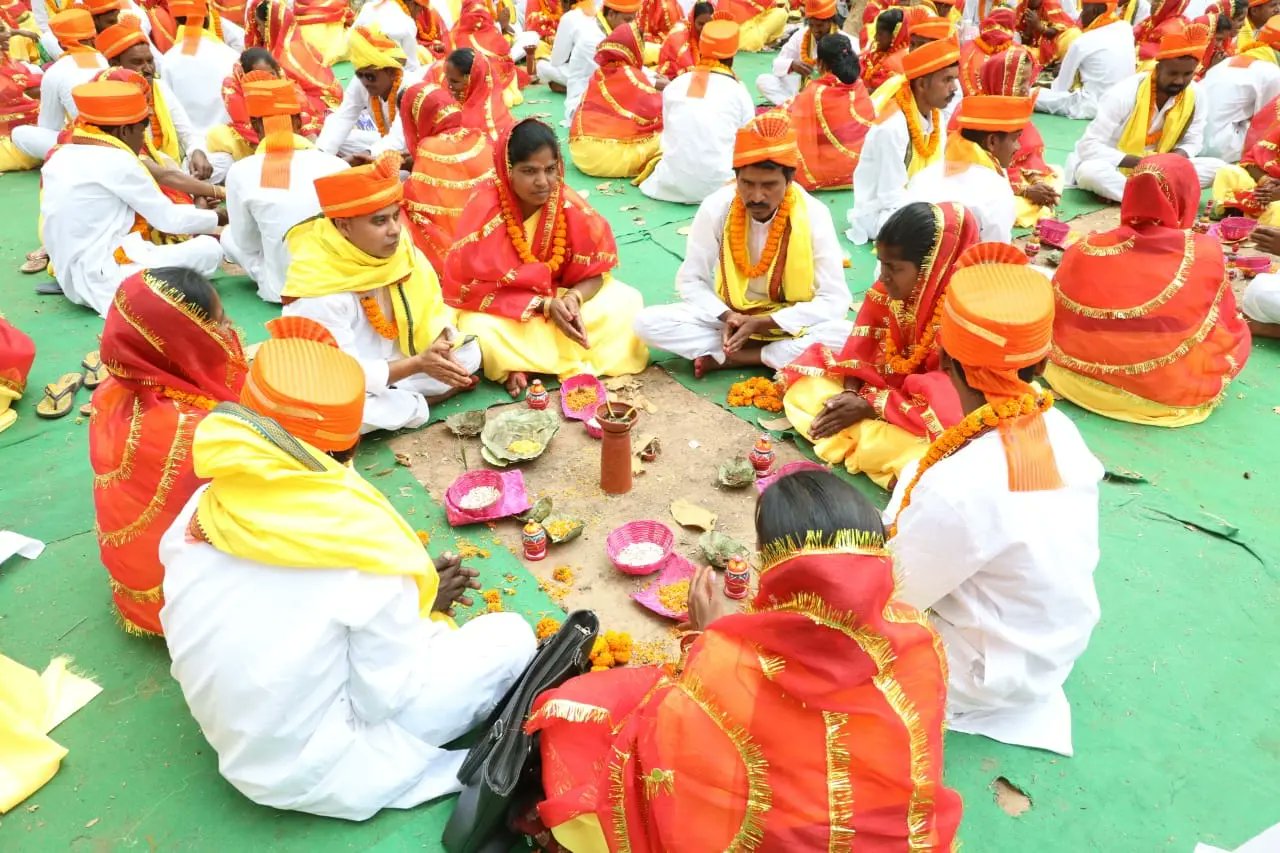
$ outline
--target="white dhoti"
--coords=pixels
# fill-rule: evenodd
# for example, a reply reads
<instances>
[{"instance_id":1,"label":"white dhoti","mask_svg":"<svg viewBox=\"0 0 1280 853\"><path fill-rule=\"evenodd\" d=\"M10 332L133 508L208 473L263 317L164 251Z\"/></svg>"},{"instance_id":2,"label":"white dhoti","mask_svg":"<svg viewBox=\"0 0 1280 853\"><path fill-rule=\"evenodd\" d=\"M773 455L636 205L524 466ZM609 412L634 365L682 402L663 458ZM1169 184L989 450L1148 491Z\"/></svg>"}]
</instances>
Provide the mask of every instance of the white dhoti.
<instances>
[{"instance_id":1,"label":"white dhoti","mask_svg":"<svg viewBox=\"0 0 1280 853\"><path fill-rule=\"evenodd\" d=\"M367 130L355 127L341 144L337 153L339 157L344 157L359 153L367 153L375 150L376 144L380 142L383 137L375 130Z\"/></svg>"},{"instance_id":2,"label":"white dhoti","mask_svg":"<svg viewBox=\"0 0 1280 853\"><path fill-rule=\"evenodd\" d=\"M724 322L703 316L684 303L646 307L638 314L635 324L636 334L649 345L691 360L708 355L722 365L726 359L723 344ZM844 346L852 332L852 323L843 319L834 319L806 328L802 334L765 344L761 352L762 363L771 368L780 369L795 360L812 344L821 343L837 351Z\"/></svg>"},{"instance_id":3,"label":"white dhoti","mask_svg":"<svg viewBox=\"0 0 1280 853\"><path fill-rule=\"evenodd\" d=\"M541 81L545 84L555 83L561 86L567 86L567 67L555 65L548 60L541 59L536 61L536 69L537 75Z\"/></svg>"},{"instance_id":4,"label":"white dhoti","mask_svg":"<svg viewBox=\"0 0 1280 853\"><path fill-rule=\"evenodd\" d=\"M1272 324L1280 324L1280 275L1268 273L1256 276L1247 286L1242 297L1241 308L1246 317L1257 322Z\"/></svg>"},{"instance_id":5,"label":"white dhoti","mask_svg":"<svg viewBox=\"0 0 1280 853\"><path fill-rule=\"evenodd\" d=\"M1094 93L1083 88L1072 91L1059 91L1041 87L1038 91L1035 107L1035 111L1078 119L1092 120L1097 116L1099 99Z\"/></svg>"},{"instance_id":6,"label":"white dhoti","mask_svg":"<svg viewBox=\"0 0 1280 853\"><path fill-rule=\"evenodd\" d=\"M772 73L763 73L756 78L756 87L760 94L776 105L782 106L799 93L799 74L788 74L781 77Z\"/></svg>"},{"instance_id":7,"label":"white dhoti","mask_svg":"<svg viewBox=\"0 0 1280 853\"><path fill-rule=\"evenodd\" d=\"M386 387L371 391L367 388L361 433L365 434L377 430L395 430L420 427L428 421L430 413L428 399L442 396L454 389L450 386L425 374L415 374ZM454 352L458 360L469 373L474 374L479 371L481 363L481 352L478 341L471 341ZM453 335L457 337L459 333L454 330Z\"/></svg>"},{"instance_id":8,"label":"white dhoti","mask_svg":"<svg viewBox=\"0 0 1280 853\"><path fill-rule=\"evenodd\" d=\"M43 161L47 158L49 152L56 143L58 135L56 131L32 125L24 125L13 128L11 135L13 142L23 153L32 158Z\"/></svg>"},{"instance_id":9,"label":"white dhoti","mask_svg":"<svg viewBox=\"0 0 1280 853\"><path fill-rule=\"evenodd\" d=\"M1117 167L1106 161L1093 159L1076 162L1074 153L1067 159L1067 174L1074 176L1073 183L1077 187L1114 202L1120 202L1128 178ZM1195 169L1202 188L1211 186L1218 171L1226 165L1221 159L1208 157L1195 157L1189 159Z\"/></svg>"}]
</instances>

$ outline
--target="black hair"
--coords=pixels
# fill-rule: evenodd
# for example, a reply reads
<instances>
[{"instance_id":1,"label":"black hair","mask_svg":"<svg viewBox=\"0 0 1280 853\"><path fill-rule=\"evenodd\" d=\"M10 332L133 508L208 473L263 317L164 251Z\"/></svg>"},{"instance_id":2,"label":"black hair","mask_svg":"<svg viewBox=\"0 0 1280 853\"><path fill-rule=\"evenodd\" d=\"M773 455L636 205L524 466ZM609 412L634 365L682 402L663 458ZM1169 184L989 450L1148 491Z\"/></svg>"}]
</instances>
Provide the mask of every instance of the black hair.
<instances>
[{"instance_id":1,"label":"black hair","mask_svg":"<svg viewBox=\"0 0 1280 853\"><path fill-rule=\"evenodd\" d=\"M1246 14L1248 9L1248 0L1235 0L1233 1L1231 18L1237 18Z\"/></svg>"},{"instance_id":2,"label":"black hair","mask_svg":"<svg viewBox=\"0 0 1280 853\"><path fill-rule=\"evenodd\" d=\"M269 0L263 0L254 7L254 17L260 22L265 23L269 17L270 5Z\"/></svg>"},{"instance_id":3,"label":"black hair","mask_svg":"<svg viewBox=\"0 0 1280 853\"><path fill-rule=\"evenodd\" d=\"M937 240L937 223L933 205L927 202L911 202L893 213L879 231L877 242L898 248L902 255L903 259L918 266L922 265Z\"/></svg>"},{"instance_id":4,"label":"black hair","mask_svg":"<svg viewBox=\"0 0 1280 853\"><path fill-rule=\"evenodd\" d=\"M470 75L474 63L475 53L473 49L469 48L459 48L452 51L445 60L463 74Z\"/></svg>"},{"instance_id":5,"label":"black hair","mask_svg":"<svg viewBox=\"0 0 1280 853\"><path fill-rule=\"evenodd\" d=\"M210 281L199 273L184 267L160 267L149 269L148 273L174 291L186 305L199 309L209 318L213 319L218 301L216 290Z\"/></svg>"},{"instance_id":6,"label":"black hair","mask_svg":"<svg viewBox=\"0 0 1280 853\"><path fill-rule=\"evenodd\" d=\"M859 61L847 36L837 32L823 37L818 43L816 55L819 62L845 84L852 84L859 78L861 69Z\"/></svg>"},{"instance_id":7,"label":"black hair","mask_svg":"<svg viewBox=\"0 0 1280 853\"><path fill-rule=\"evenodd\" d=\"M772 170L780 170L783 174L785 180L790 183L794 177L796 171L796 167L786 166L770 159L760 162L749 164L752 166ZM743 167L737 167L734 169L735 175L739 173Z\"/></svg>"},{"instance_id":8,"label":"black hair","mask_svg":"<svg viewBox=\"0 0 1280 853\"><path fill-rule=\"evenodd\" d=\"M876 21L875 28L877 32L891 33L898 25L903 24L904 16L901 8L893 8L883 12L877 16Z\"/></svg>"},{"instance_id":9,"label":"black hair","mask_svg":"<svg viewBox=\"0 0 1280 853\"><path fill-rule=\"evenodd\" d=\"M756 504L755 523L758 543L763 548L773 543L789 541L801 546L813 533L823 542L831 542L843 531L861 532L883 541L884 531L879 511L853 486L828 471L805 470L781 477L761 494Z\"/></svg>"},{"instance_id":10,"label":"black hair","mask_svg":"<svg viewBox=\"0 0 1280 853\"><path fill-rule=\"evenodd\" d=\"M992 132L970 128L962 128L959 133L963 139L983 147Z\"/></svg>"},{"instance_id":11,"label":"black hair","mask_svg":"<svg viewBox=\"0 0 1280 853\"><path fill-rule=\"evenodd\" d=\"M1221 15L1216 19L1215 33L1231 32L1234 28L1234 23L1230 16Z\"/></svg>"},{"instance_id":12,"label":"black hair","mask_svg":"<svg viewBox=\"0 0 1280 853\"><path fill-rule=\"evenodd\" d=\"M700 0L700 2L696 2L691 9L690 20L695 19L703 15L710 14L714 14L715 10L714 4L704 0Z\"/></svg>"},{"instance_id":13,"label":"black hair","mask_svg":"<svg viewBox=\"0 0 1280 853\"><path fill-rule=\"evenodd\" d=\"M327 455L335 461L344 466L353 459L361 446L361 441L358 439L350 448L338 451L328 451Z\"/></svg>"},{"instance_id":14,"label":"black hair","mask_svg":"<svg viewBox=\"0 0 1280 853\"><path fill-rule=\"evenodd\" d=\"M559 143L554 131L547 125L537 120L526 119L515 126L511 134L508 146L508 161L511 167L526 161L545 148L550 148L558 161L560 157Z\"/></svg>"},{"instance_id":15,"label":"black hair","mask_svg":"<svg viewBox=\"0 0 1280 853\"><path fill-rule=\"evenodd\" d=\"M267 49L260 47L251 47L242 52L240 59L240 63L242 68L245 72L249 72L257 65L264 62L268 63L277 73L280 69L279 64L275 57Z\"/></svg>"}]
</instances>

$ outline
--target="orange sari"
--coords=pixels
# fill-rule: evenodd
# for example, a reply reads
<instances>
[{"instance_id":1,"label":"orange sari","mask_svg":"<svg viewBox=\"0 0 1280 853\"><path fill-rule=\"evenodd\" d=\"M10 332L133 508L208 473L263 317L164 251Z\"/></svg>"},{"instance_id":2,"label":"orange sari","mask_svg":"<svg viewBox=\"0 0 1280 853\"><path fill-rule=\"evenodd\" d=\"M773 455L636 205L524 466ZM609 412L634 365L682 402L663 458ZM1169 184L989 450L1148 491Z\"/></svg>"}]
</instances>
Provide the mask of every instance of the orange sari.
<instances>
[{"instance_id":1,"label":"orange sari","mask_svg":"<svg viewBox=\"0 0 1280 853\"><path fill-rule=\"evenodd\" d=\"M907 52L910 40L908 23L904 20L895 30L892 42L888 51L882 52L874 47L864 52L860 58L862 65L862 78L868 91L873 92L892 76L903 72L901 61Z\"/></svg>"},{"instance_id":2,"label":"orange sari","mask_svg":"<svg viewBox=\"0 0 1280 853\"><path fill-rule=\"evenodd\" d=\"M1014 34L1015 12L1008 7L1000 7L989 14L982 24L979 37L961 47L960 72L960 84L964 95L977 94L979 87L978 79L983 65L989 57L1006 50L1014 43Z\"/></svg>"},{"instance_id":3,"label":"orange sari","mask_svg":"<svg viewBox=\"0 0 1280 853\"><path fill-rule=\"evenodd\" d=\"M408 150L414 153L413 169L405 186L404 207L413 241L428 259L439 276L443 271L445 257L453 243L458 222L467 203L494 175L492 147L486 133L462 127L462 111L447 89L424 81L408 89L401 98L401 116Z\"/></svg>"},{"instance_id":4,"label":"orange sari","mask_svg":"<svg viewBox=\"0 0 1280 853\"><path fill-rule=\"evenodd\" d=\"M807 190L846 188L851 185L853 172L859 159L865 135L875 122L875 110L862 80L845 85L832 74L826 74L801 90L789 107L790 116L797 133L799 160L796 179Z\"/></svg>"},{"instance_id":5,"label":"orange sari","mask_svg":"<svg viewBox=\"0 0 1280 853\"><path fill-rule=\"evenodd\" d=\"M293 7L280 0L271 3L267 22L260 26L255 15L250 17L250 23L246 30L246 47L263 47L268 49L276 59L285 74L298 84L305 96L304 106L314 115L322 117L341 103L343 95L342 87L314 49L303 36Z\"/></svg>"},{"instance_id":6,"label":"orange sari","mask_svg":"<svg viewBox=\"0 0 1280 853\"><path fill-rule=\"evenodd\" d=\"M1204 420L1224 396L1228 384L1244 366L1251 348L1250 331L1237 310L1219 241L1191 231L1201 190L1194 169L1185 158L1169 154L1144 158L1128 180L1121 205L1121 227L1091 235L1068 249L1054 278L1057 299L1050 370L1045 375L1057 392L1083 407L1120 420L1164 426L1179 426Z\"/></svg>"},{"instance_id":7,"label":"orange sari","mask_svg":"<svg viewBox=\"0 0 1280 853\"><path fill-rule=\"evenodd\" d=\"M589 81L580 106L574 116L569 133L569 143L574 162L585 174L604 177L634 177L657 152L662 127L662 94L648 82L643 65L643 45L638 27L634 24L620 26L599 44L595 57L598 67Z\"/></svg>"},{"instance_id":8,"label":"orange sari","mask_svg":"<svg viewBox=\"0 0 1280 853\"><path fill-rule=\"evenodd\" d=\"M196 424L219 402L237 401L247 366L237 337L177 298L152 271L142 271L122 283L107 314L99 352L110 376L95 390L89 430L90 459L95 475L93 488L99 546L123 627L131 633L160 634L163 570L157 554L160 539L200 483L193 473L189 452Z\"/></svg>"},{"instance_id":9,"label":"orange sari","mask_svg":"<svg viewBox=\"0 0 1280 853\"><path fill-rule=\"evenodd\" d=\"M660 49L656 72L669 80L675 79L678 75L695 67L698 61L698 47L692 23L687 20L675 25L664 40Z\"/></svg>"},{"instance_id":10,"label":"orange sari","mask_svg":"<svg viewBox=\"0 0 1280 853\"><path fill-rule=\"evenodd\" d=\"M685 16L677 0L643 0L640 11L636 19L639 24L643 35L643 41L660 45L676 25L684 20Z\"/></svg>"},{"instance_id":11,"label":"orange sari","mask_svg":"<svg viewBox=\"0 0 1280 853\"><path fill-rule=\"evenodd\" d=\"M553 829L594 817L610 849L643 853L742 850L951 850L961 816L961 798L942 781L946 675L941 642L919 611L893 599L892 560L877 538L849 531L833 548L800 543L765 549L758 592L749 611L718 618L692 643L682 672L669 675L660 667L612 669L579 676L537 698L527 728L540 734L545 800L537 807L543 822Z\"/></svg>"}]
</instances>

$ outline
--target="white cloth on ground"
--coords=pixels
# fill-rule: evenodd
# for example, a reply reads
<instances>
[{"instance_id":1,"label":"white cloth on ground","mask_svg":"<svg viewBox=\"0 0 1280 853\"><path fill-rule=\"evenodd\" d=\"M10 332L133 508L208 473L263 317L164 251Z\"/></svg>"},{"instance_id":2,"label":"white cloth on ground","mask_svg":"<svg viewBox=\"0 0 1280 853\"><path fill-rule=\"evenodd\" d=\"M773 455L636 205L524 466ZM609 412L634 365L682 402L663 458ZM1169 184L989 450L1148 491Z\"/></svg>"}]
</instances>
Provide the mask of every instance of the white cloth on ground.
<instances>
[{"instance_id":1,"label":"white cloth on ground","mask_svg":"<svg viewBox=\"0 0 1280 853\"><path fill-rule=\"evenodd\" d=\"M907 202L909 181L907 159L912 144L905 115L898 109L892 115L873 126L866 135L862 152L853 174L854 203L848 213L849 230L845 234L851 242L860 245L874 239L887 219ZM921 132L926 136L932 133L933 125L930 116L921 116Z\"/></svg>"},{"instance_id":2,"label":"white cloth on ground","mask_svg":"<svg viewBox=\"0 0 1280 853\"><path fill-rule=\"evenodd\" d=\"M1132 26L1121 20L1091 31L1084 32L1072 42L1064 57L1057 76L1049 88L1040 88L1035 106L1036 111L1065 116L1074 119L1092 119L1097 114L1099 102L1111 88L1135 73L1135 45Z\"/></svg>"},{"instance_id":3,"label":"white cloth on ground","mask_svg":"<svg viewBox=\"0 0 1280 853\"><path fill-rule=\"evenodd\" d=\"M800 75L790 71L792 64L802 59L803 42L808 32L808 25L800 25L783 45L773 62L771 72L759 75L756 80L757 91L776 105L783 105L799 93L801 82ZM849 41L856 55L857 51L857 42L852 36L840 30L835 30ZM816 44L812 49L816 57Z\"/></svg>"},{"instance_id":4,"label":"white cloth on ground","mask_svg":"<svg viewBox=\"0 0 1280 853\"><path fill-rule=\"evenodd\" d=\"M964 204L975 217L981 228L980 239L985 242L1012 242L1012 229L1016 221L1016 200L1007 177L983 165L971 165L963 171L952 175L946 174L946 164L944 159L925 168L912 177L907 188L907 202L924 201L933 203L952 202Z\"/></svg>"},{"instance_id":5,"label":"white cloth on ground","mask_svg":"<svg viewBox=\"0 0 1280 853\"><path fill-rule=\"evenodd\" d=\"M1207 103L1205 154L1235 164L1241 159L1245 137L1252 119L1268 103L1280 94L1280 66L1270 62L1255 60L1244 66L1233 65L1230 59L1217 64L1206 73L1201 85L1201 91Z\"/></svg>"},{"instance_id":6,"label":"white cloth on ground","mask_svg":"<svg viewBox=\"0 0 1280 853\"><path fill-rule=\"evenodd\" d=\"M945 643L949 667L948 728L989 737L1002 742L1072 754L1070 709L1063 686L1101 614L1092 576L1098 561L1098 485L1105 471L1068 417L1055 408L1043 415L1063 487L1049 491L1013 492L1008 489L1008 465L1001 435L992 430L929 469L917 482L908 508L897 519L897 535L889 542L899 574L898 599L922 610L932 609L931 621ZM917 462L903 470L884 516L887 524L895 519L906 486L914 480Z\"/></svg>"},{"instance_id":7,"label":"white cloth on ground","mask_svg":"<svg viewBox=\"0 0 1280 853\"><path fill-rule=\"evenodd\" d=\"M461 789L455 775L466 752L441 749L485 719L534 656L535 638L521 616L505 613L479 616L457 630L419 616L417 587L410 577L374 575L353 569L308 570L264 565L225 554L202 542L190 541L185 532L203 490L197 491L160 541L166 603L160 614L172 663L171 670L200 729L219 757L219 772L246 797L265 806L362 821L383 808L408 808Z\"/></svg>"},{"instance_id":8,"label":"white cloth on ground","mask_svg":"<svg viewBox=\"0 0 1280 853\"><path fill-rule=\"evenodd\" d=\"M1246 317L1255 321L1270 324L1280 324L1280 274L1265 273L1255 277L1246 287L1241 302L1241 308Z\"/></svg>"},{"instance_id":9,"label":"white cloth on ground","mask_svg":"<svg viewBox=\"0 0 1280 853\"><path fill-rule=\"evenodd\" d=\"M185 110L199 138L204 139L211 128L231 122L222 95L222 81L231 76L240 55L227 45L210 37L203 37L195 54L187 55L181 42L177 44L159 58L158 65L162 78Z\"/></svg>"}]
</instances>

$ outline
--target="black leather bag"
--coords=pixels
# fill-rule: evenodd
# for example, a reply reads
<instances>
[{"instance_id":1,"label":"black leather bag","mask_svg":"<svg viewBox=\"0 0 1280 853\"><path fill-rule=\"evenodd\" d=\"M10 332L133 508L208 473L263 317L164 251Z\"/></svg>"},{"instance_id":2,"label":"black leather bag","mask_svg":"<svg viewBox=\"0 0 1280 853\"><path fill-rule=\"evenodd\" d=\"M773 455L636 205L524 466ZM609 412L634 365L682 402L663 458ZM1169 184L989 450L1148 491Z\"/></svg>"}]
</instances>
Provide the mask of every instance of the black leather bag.
<instances>
[{"instance_id":1,"label":"black leather bag","mask_svg":"<svg viewBox=\"0 0 1280 853\"><path fill-rule=\"evenodd\" d=\"M491 838L502 833L511 804L522 787L537 782L538 762L534 737L523 730L537 695L589 670L591 651L599 631L599 619L592 610L570 612L556 634L541 645L530 665L499 704L485 734L470 750L458 774L464 787L443 835L443 846L448 853L474 853L483 849Z\"/></svg>"}]
</instances>

